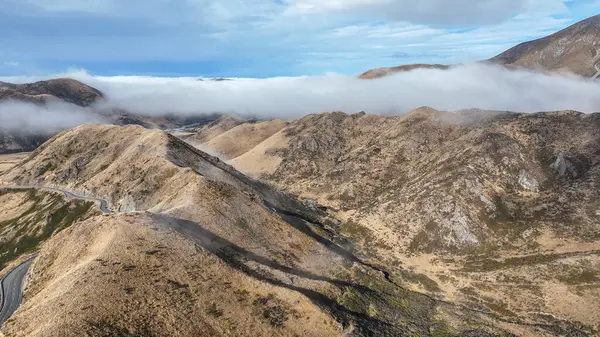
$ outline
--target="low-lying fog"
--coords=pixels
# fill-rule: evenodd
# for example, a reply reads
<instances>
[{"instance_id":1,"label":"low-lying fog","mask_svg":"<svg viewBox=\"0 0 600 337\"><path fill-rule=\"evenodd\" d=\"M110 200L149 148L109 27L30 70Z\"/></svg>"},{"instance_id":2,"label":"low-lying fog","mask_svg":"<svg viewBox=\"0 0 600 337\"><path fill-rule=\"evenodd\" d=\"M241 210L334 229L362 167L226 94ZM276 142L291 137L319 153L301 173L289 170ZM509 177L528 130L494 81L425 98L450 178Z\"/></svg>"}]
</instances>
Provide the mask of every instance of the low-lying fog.
<instances>
[{"instance_id":1,"label":"low-lying fog","mask_svg":"<svg viewBox=\"0 0 600 337\"><path fill-rule=\"evenodd\" d=\"M84 109L70 105L53 103L43 108L27 103L5 102L0 104L0 127L36 130L53 130L71 127L86 122L98 122L102 119L93 112L103 109L120 108L139 114L150 115L176 114L185 116L216 112L271 118L292 119L310 113L340 110L350 113L361 111L385 115L401 114L417 107L425 105L441 110L451 111L468 108L530 112L556 110L576 110L584 112L600 111L600 83L570 75L551 75L526 71L510 71L496 66L480 64L472 64L455 67L449 70L418 70L393 75L375 80L361 80L353 76L330 74L322 76L284 77L261 79L234 79L230 81L214 81L195 78L175 78L124 76L107 77L90 75L84 71L71 72L44 77L4 77L1 81L22 83L57 77L69 77L77 79L102 91L108 99L96 106Z\"/></svg>"}]
</instances>

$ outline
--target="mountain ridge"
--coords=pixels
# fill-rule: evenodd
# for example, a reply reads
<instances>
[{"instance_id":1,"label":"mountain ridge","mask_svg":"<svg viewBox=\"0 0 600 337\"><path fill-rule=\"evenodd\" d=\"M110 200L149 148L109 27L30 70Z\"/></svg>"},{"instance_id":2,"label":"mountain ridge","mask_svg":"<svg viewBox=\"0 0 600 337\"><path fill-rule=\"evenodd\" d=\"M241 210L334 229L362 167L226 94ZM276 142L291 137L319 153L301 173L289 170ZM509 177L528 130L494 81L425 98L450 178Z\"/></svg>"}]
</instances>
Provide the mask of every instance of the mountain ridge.
<instances>
[{"instance_id":1,"label":"mountain ridge","mask_svg":"<svg viewBox=\"0 0 600 337\"><path fill-rule=\"evenodd\" d=\"M600 14L580 21L548 36L521 43L489 59L480 62L500 65L512 69L522 69L553 72L567 72L588 78L597 78L600 74L600 24ZM393 67L374 68L360 75L360 79L373 79L404 71L411 71L417 69L446 69L452 66L429 64L412 64Z\"/></svg>"},{"instance_id":2,"label":"mountain ridge","mask_svg":"<svg viewBox=\"0 0 600 337\"><path fill-rule=\"evenodd\" d=\"M340 233L352 238L352 242L386 266L403 266L428 276L448 297L469 302L483 295L488 301L492 298L517 316L537 320L530 312L550 312L567 320L593 326L600 316L598 311L580 311L580 304L599 297L598 279L584 277L600 264L600 231L596 224L600 208L595 185L600 173L599 140L600 114L585 114L575 111L542 112L530 114L469 109L453 113L422 107L401 116L386 117L366 114L325 113L309 115L293 122L273 136L230 162L242 171L294 194L313 199L326 206L341 220ZM579 292L585 284L590 285L589 292ZM428 291L420 285L412 289ZM541 300L540 291L548 301Z\"/></svg>"},{"instance_id":3,"label":"mountain ridge","mask_svg":"<svg viewBox=\"0 0 600 337\"><path fill-rule=\"evenodd\" d=\"M133 126L83 125L54 137L0 177L6 183L52 185L105 198L118 213L92 217L61 232L45 243L33 268L23 305L3 329L11 336L38 336L62 331L74 336L83 333L94 336L113 335L125 330L140 335L224 335L273 336L316 335L383 336L441 334L456 336L501 336L507 329L495 313L440 299L430 279L408 269L386 266L353 245L353 238L339 234L341 222L330 215L328 209L311 200L300 199L244 175L225 163L162 131ZM526 321L509 320L520 328L535 331L566 331L572 329L569 322L554 322L538 327L530 327ZM408 290L411 283L428 284L428 293ZM159 322L151 318L169 315L175 321Z\"/></svg>"}]
</instances>

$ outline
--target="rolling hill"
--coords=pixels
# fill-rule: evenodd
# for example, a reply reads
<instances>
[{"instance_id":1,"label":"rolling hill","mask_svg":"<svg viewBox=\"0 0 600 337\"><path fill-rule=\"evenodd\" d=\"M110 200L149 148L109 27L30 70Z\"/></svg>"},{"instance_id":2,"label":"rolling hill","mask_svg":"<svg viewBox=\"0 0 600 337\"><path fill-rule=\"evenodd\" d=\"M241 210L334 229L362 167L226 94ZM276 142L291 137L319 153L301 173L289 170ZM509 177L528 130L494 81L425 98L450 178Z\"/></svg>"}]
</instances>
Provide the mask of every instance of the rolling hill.
<instances>
[{"instance_id":1,"label":"rolling hill","mask_svg":"<svg viewBox=\"0 0 600 337\"><path fill-rule=\"evenodd\" d=\"M580 327L558 319L532 324L530 320L509 316L498 303L496 310L483 304L469 305L444 298L432 279L406 266L384 264L358 241L361 232L342 234L348 224L340 221L326 208L308 199L300 199L244 175L217 158L197 150L165 132L134 126L83 125L55 136L18 164L0 176L3 183L16 185L37 184L54 186L104 198L117 213L90 217L60 232L44 243L31 271L23 304L2 330L9 336L78 335L101 336L189 336L403 336L416 335L473 336L500 336L512 331L524 331L541 336L580 331Z\"/></svg>"},{"instance_id":2,"label":"rolling hill","mask_svg":"<svg viewBox=\"0 0 600 337\"><path fill-rule=\"evenodd\" d=\"M483 305L498 311L540 322L542 312L575 324L583 324L597 330L600 313L596 310L582 310L600 297L600 280L594 273L600 262L600 232L597 225L600 203L597 185L599 174L600 115L565 111L530 114L468 110L452 113L422 107L402 116L384 117L361 113L350 115L341 112L313 114L292 122L279 132L230 162L240 170L300 196L314 199L326 206L341 220L340 233L351 238L356 246L386 266L400 266L427 276L447 299L471 305ZM425 292L432 291L425 284L415 284L412 289Z\"/></svg>"}]
</instances>

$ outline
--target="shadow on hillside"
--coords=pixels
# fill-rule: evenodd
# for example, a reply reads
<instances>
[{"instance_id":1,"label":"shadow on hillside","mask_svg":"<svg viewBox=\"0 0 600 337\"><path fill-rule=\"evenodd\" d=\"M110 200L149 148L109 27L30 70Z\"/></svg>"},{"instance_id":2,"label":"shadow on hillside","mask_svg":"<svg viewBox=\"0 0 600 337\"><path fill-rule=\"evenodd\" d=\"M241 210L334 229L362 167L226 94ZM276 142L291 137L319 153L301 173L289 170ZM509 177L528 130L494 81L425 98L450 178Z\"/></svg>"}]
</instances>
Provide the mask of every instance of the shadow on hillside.
<instances>
[{"instance_id":1,"label":"shadow on hillside","mask_svg":"<svg viewBox=\"0 0 600 337\"><path fill-rule=\"evenodd\" d=\"M172 217L162 214L155 214L154 217L165 226L193 240L200 246L218 257L229 266L249 276L272 285L289 289L301 293L309 299L316 305L326 310L339 322L346 327L353 323L356 335L365 336L403 336L409 331L404 327L398 327L362 313L352 311L326 295L311 289L300 287L278 279L273 275L262 270L255 270L245 263L253 262L293 275L310 280L327 282L341 288L349 288L361 294L366 294L370 297L384 301L380 294L362 285L318 275L311 272L283 265L276 261L256 254L236 245L230 241L207 230L198 223Z\"/></svg>"}]
</instances>

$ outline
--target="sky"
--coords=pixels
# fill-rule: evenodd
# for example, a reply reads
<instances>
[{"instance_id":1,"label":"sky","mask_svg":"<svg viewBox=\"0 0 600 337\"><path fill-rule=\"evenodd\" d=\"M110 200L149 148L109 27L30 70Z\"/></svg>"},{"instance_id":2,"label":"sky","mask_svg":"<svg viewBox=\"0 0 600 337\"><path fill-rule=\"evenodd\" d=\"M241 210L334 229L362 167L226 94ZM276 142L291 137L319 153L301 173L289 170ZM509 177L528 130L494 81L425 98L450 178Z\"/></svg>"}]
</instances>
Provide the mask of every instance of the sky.
<instances>
[{"instance_id":1,"label":"sky","mask_svg":"<svg viewBox=\"0 0 600 337\"><path fill-rule=\"evenodd\" d=\"M432 63L453 64L489 58L520 42L548 35L582 19L600 13L600 0L278 0L0 0L0 76L39 76L82 69L97 76L133 75L174 77L185 76L263 78L281 76L322 75L330 73L354 75L375 67L415 63Z\"/></svg>"}]
</instances>

